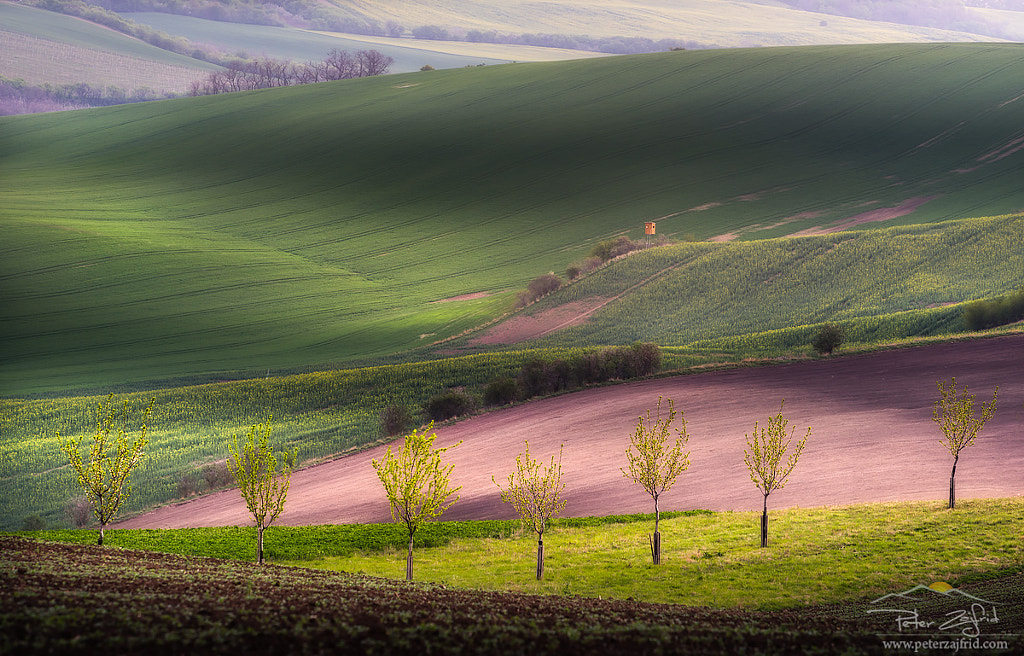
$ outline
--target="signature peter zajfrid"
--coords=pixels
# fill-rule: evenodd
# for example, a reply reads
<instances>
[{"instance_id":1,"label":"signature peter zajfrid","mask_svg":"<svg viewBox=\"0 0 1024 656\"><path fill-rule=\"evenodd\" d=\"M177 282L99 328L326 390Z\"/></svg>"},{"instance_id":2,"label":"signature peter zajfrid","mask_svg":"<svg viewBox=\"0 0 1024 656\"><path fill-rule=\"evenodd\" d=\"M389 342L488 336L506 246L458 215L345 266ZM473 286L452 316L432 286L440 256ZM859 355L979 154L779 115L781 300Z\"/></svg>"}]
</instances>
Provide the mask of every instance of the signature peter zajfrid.
<instances>
[{"instance_id":1,"label":"signature peter zajfrid","mask_svg":"<svg viewBox=\"0 0 1024 656\"><path fill-rule=\"evenodd\" d=\"M999 624L998 612L996 608L999 604L982 599L956 589L945 583L935 583L930 586L919 585L904 592L888 594L870 603L878 607L869 609L867 613L896 613L895 622L900 633L943 632L957 632L966 637L978 637L982 632L982 625ZM939 595L947 600L962 601L963 607L948 611L939 615L940 611L932 611L934 618L922 617L917 606L935 601Z\"/></svg>"}]
</instances>

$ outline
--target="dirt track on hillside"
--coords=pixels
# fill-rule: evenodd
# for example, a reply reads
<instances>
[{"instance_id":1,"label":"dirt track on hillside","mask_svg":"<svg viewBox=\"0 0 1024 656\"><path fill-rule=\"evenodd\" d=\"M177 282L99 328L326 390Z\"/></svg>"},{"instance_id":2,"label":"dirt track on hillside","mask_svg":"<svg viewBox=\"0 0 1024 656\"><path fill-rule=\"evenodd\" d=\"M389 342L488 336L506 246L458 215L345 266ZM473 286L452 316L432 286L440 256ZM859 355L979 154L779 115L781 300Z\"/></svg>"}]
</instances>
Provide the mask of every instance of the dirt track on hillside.
<instances>
[{"instance_id":1,"label":"dirt track on hillside","mask_svg":"<svg viewBox=\"0 0 1024 656\"><path fill-rule=\"evenodd\" d=\"M659 395L673 399L688 421L691 466L662 498L661 509L757 510L763 502L743 463L745 437L785 402L785 415L800 434L813 427L807 447L786 488L770 495L769 508L802 507L900 500L947 499L952 456L939 443L940 431L932 419L937 380L955 377L982 401L991 399L993 387L999 386L998 410L975 444L962 453L956 475L958 498L1018 496L1024 491L1024 334L773 366L714 372L593 389L529 403L477 417L438 430L437 446L464 442L449 452L454 484L462 484L461 499L442 518L451 520L513 518L512 508L502 505L491 475L503 482L527 439L532 453L546 461L564 443L563 467L567 501L565 515L581 516L654 511L649 495L623 477L624 452L639 415L655 404ZM382 447L295 472L281 526L391 521L387 501L370 462L384 453ZM118 524L123 528L163 528L252 524L236 489L160 509Z\"/></svg>"}]
</instances>

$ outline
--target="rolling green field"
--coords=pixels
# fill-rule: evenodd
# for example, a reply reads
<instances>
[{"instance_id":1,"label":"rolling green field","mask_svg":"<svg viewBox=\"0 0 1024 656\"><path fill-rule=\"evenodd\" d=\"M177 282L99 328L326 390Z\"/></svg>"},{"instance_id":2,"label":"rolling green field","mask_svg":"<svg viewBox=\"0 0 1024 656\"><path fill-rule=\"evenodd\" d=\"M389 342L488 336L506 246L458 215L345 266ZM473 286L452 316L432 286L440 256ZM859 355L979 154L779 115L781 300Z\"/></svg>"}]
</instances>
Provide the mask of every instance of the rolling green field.
<instances>
[{"instance_id":1,"label":"rolling green field","mask_svg":"<svg viewBox=\"0 0 1024 656\"><path fill-rule=\"evenodd\" d=\"M659 233L705 239L727 234L750 240L839 225L869 210L915 206L884 224L906 225L1012 213L1024 205L1020 182L1020 46L967 44L683 52L419 73L48 116L13 117L0 120L0 221L6 236L0 268L0 394L8 396L203 376L214 381L223 372L266 373L363 361L422 347L493 320L511 307L513 292L539 273L560 270L585 255L596 241L624 233L638 238L644 221L657 220ZM953 302L1009 291L1021 282L987 275L963 282L938 302ZM927 292L900 294L861 315L919 309ZM721 336L699 331L690 335L665 333L667 340L711 339ZM908 285L931 284L919 267ZM488 297L437 303L472 292Z\"/></svg>"},{"instance_id":2,"label":"rolling green field","mask_svg":"<svg viewBox=\"0 0 1024 656\"><path fill-rule=\"evenodd\" d=\"M862 345L924 335L947 334L964 330L961 304L972 299L1001 295L1024 283L1020 265L1024 260L1024 214L987 219L967 220L816 236L731 243L687 243L639 252L554 293L529 308L524 314L538 315L565 303L616 298L591 315L584 325L564 329L529 343L533 346L568 346L581 343L627 343L640 340L707 350L731 345L752 355L787 349L805 351L818 324L832 320L846 325L848 345ZM790 330L787 338L775 345L753 339L756 334Z\"/></svg>"}]
</instances>

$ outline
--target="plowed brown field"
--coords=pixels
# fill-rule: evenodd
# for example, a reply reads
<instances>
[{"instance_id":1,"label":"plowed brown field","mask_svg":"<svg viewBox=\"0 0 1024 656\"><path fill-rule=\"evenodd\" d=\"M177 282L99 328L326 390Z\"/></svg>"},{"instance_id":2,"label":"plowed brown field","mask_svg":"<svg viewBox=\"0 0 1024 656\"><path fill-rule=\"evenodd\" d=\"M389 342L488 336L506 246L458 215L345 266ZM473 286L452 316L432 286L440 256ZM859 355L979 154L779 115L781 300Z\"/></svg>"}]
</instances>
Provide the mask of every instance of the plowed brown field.
<instances>
[{"instance_id":1,"label":"plowed brown field","mask_svg":"<svg viewBox=\"0 0 1024 656\"><path fill-rule=\"evenodd\" d=\"M954 376L982 401L991 399L993 387L999 386L998 410L975 444L962 453L956 475L958 498L1024 495L1024 334L769 366L704 373L597 388L528 403L476 417L437 430L437 446L464 442L449 453L455 485L462 484L461 499L443 518L448 520L514 518L511 507L503 506L491 477L504 480L527 439L532 454L546 460L564 444L563 464L568 516L653 512L651 498L622 475L626 448L639 415L655 405L659 395L673 399L689 423L691 464L674 489L662 497L661 509L757 510L763 500L751 482L743 462L745 438L785 401L784 413L799 436L812 426L812 436L786 488L771 495L768 508L947 498L952 457L939 442L941 434L931 415L937 395L936 381ZM387 501L370 462L385 450L377 448L295 472L281 525L302 525L391 521ZM248 514L236 489L156 510L120 523L122 528L167 528L250 524Z\"/></svg>"}]
</instances>

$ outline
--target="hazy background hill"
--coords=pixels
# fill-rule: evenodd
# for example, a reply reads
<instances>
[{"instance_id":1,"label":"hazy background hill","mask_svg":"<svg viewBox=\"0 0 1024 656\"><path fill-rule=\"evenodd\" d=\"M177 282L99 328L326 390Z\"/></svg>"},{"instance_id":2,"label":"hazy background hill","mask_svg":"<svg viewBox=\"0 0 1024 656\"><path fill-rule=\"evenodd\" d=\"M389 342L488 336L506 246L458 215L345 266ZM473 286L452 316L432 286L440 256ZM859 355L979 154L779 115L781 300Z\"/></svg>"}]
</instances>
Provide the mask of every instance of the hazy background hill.
<instances>
[{"instance_id":1,"label":"hazy background hill","mask_svg":"<svg viewBox=\"0 0 1024 656\"><path fill-rule=\"evenodd\" d=\"M0 122L0 216L6 233L2 269L2 390L5 394L240 370L251 372L359 361L419 348L485 323L511 308L515 292L540 273L563 271L600 241L624 234L639 239L645 221L657 221L659 233L679 239L755 239L877 225L902 225L1016 213L1023 207L1020 45L962 44L711 50L414 73L48 116L10 117ZM975 282L945 302L1009 291L1021 282L1005 279L997 285Z\"/></svg>"},{"instance_id":2,"label":"hazy background hill","mask_svg":"<svg viewBox=\"0 0 1024 656\"><path fill-rule=\"evenodd\" d=\"M210 71L209 61L225 63L238 56L268 56L299 61L320 61L330 49L377 49L394 58L393 72L413 71L425 66L449 68L516 61L557 60L611 54L664 51L674 47L693 48L865 43L950 42L1024 38L1024 22L1018 3L971 0L966 7L959 0L876 2L852 0L809 3L804 1L648 0L559 0L543 3L514 0L510 2L413 0L400 3L356 1L325 3L303 2L168 2L164 0L99 0L93 5L60 0L26 0L20 3L0 2L0 76L36 84L71 84L112 85L129 91L144 88L159 92L184 93L198 71ZM54 14L59 10L104 24L101 28ZM140 34L147 42L175 51L172 57L138 41ZM128 31L134 39L117 38L107 27ZM124 19L136 22L128 29Z\"/></svg>"}]
</instances>

